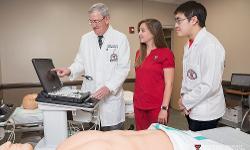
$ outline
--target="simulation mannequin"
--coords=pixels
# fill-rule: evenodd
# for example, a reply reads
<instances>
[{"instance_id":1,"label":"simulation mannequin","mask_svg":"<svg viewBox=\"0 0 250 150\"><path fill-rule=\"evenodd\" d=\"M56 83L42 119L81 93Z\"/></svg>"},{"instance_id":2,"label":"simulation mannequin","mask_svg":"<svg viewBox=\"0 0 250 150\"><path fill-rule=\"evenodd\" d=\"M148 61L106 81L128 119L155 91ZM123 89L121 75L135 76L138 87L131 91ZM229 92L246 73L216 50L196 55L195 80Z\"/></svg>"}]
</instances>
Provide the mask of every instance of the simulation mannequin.
<instances>
[{"instance_id":1,"label":"simulation mannequin","mask_svg":"<svg viewBox=\"0 0 250 150\"><path fill-rule=\"evenodd\" d=\"M9 141L7 142L6 142L0 146L0 150L33 150L33 147L29 144L13 144Z\"/></svg>"},{"instance_id":2,"label":"simulation mannequin","mask_svg":"<svg viewBox=\"0 0 250 150\"><path fill-rule=\"evenodd\" d=\"M31 110L39 108L38 107L38 105L35 99L36 99L37 95L36 93L31 93L33 94L28 94L24 96L22 103L23 108L26 109L31 109Z\"/></svg>"}]
</instances>

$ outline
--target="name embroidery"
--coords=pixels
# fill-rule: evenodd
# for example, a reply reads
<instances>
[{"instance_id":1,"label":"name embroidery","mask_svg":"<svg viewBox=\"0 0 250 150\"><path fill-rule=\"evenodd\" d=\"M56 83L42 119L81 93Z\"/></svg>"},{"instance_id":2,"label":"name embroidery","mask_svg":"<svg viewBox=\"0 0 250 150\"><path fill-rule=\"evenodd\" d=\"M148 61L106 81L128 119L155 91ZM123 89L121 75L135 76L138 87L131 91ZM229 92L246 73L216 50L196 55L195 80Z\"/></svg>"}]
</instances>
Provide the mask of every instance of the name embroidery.
<instances>
[{"instance_id":1,"label":"name embroidery","mask_svg":"<svg viewBox=\"0 0 250 150\"><path fill-rule=\"evenodd\" d=\"M108 44L106 50L108 51L110 49L117 49L118 47L118 45L116 44Z\"/></svg>"}]
</instances>

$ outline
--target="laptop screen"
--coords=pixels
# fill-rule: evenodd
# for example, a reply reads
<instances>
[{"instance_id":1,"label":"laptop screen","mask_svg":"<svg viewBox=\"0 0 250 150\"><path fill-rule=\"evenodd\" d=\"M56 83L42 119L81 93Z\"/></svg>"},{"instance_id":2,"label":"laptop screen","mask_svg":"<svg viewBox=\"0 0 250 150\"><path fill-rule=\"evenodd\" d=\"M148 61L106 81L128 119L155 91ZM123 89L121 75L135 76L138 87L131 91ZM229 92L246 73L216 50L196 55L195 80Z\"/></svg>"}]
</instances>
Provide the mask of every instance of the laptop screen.
<instances>
[{"instance_id":1,"label":"laptop screen","mask_svg":"<svg viewBox=\"0 0 250 150\"><path fill-rule=\"evenodd\" d=\"M249 89L250 85L250 74L245 74L233 73L231 79L231 85L246 87L248 87Z\"/></svg>"},{"instance_id":2,"label":"laptop screen","mask_svg":"<svg viewBox=\"0 0 250 150\"><path fill-rule=\"evenodd\" d=\"M47 93L50 92L55 91L61 89L62 85L62 84L56 72L50 70L54 68L55 68L53 64L52 59L48 59L42 58L43 59L38 58L34 58L33 60L32 58L32 62L38 77L43 88Z\"/></svg>"}]
</instances>

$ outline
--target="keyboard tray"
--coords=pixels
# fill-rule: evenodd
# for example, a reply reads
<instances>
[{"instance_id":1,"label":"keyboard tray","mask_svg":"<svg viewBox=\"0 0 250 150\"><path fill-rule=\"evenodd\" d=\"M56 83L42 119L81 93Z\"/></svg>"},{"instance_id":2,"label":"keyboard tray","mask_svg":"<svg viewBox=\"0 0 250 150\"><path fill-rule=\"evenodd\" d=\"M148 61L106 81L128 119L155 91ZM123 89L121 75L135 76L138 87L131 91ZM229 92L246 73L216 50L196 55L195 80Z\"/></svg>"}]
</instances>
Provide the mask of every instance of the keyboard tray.
<instances>
[{"instance_id":1,"label":"keyboard tray","mask_svg":"<svg viewBox=\"0 0 250 150\"><path fill-rule=\"evenodd\" d=\"M36 97L36 101L41 102L56 104L66 105L73 106L88 108L95 108L93 107L97 104L98 100L94 100L96 99L90 97L90 94L87 98L80 100L81 99L72 98L61 96L52 96L47 94L49 93L47 93L43 91L39 93L37 99Z\"/></svg>"}]
</instances>

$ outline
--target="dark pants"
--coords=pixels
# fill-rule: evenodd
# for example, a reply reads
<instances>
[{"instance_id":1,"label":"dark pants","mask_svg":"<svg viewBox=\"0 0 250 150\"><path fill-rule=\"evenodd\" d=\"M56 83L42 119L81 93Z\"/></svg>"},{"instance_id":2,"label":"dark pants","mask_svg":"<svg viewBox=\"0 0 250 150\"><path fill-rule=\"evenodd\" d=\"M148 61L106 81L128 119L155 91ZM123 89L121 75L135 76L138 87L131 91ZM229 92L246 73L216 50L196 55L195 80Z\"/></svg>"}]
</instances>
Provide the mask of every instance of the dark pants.
<instances>
[{"instance_id":1,"label":"dark pants","mask_svg":"<svg viewBox=\"0 0 250 150\"><path fill-rule=\"evenodd\" d=\"M208 129L216 128L218 124L218 122L220 119L221 118L217 119L208 121L200 121L191 119L189 116L186 116L188 124L189 124L189 129L193 131L207 130Z\"/></svg>"},{"instance_id":2,"label":"dark pants","mask_svg":"<svg viewBox=\"0 0 250 150\"><path fill-rule=\"evenodd\" d=\"M122 122L116 125L110 126L101 126L101 131L105 131L116 130L123 130L124 128L124 122Z\"/></svg>"}]
</instances>

